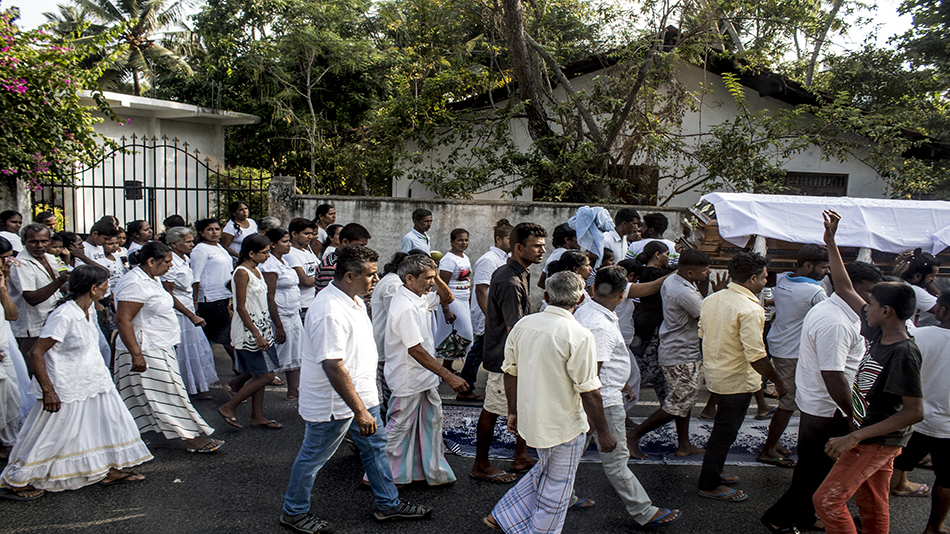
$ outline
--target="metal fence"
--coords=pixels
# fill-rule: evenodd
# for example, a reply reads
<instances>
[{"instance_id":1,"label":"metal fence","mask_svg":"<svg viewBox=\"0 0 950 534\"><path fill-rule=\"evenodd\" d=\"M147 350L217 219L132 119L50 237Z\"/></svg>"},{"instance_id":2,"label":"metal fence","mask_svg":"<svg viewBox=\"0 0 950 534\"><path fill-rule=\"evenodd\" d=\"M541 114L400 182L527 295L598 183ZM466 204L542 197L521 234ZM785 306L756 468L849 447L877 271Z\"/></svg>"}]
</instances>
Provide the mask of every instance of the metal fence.
<instances>
[{"instance_id":1,"label":"metal fence","mask_svg":"<svg viewBox=\"0 0 950 534\"><path fill-rule=\"evenodd\" d=\"M124 225L134 220L145 219L156 229L168 215L179 214L189 223L209 216L224 220L228 218L228 203L238 200L246 202L254 219L267 216L267 193L270 175L256 169L226 169L196 148L192 149L189 143L176 138L138 137L134 134L129 138L121 137L118 149L106 151L102 159L87 167L76 170L71 180L60 184L46 185L30 194L33 212L52 211L59 217L65 230L86 234L93 224L105 215L113 215Z\"/></svg>"}]
</instances>

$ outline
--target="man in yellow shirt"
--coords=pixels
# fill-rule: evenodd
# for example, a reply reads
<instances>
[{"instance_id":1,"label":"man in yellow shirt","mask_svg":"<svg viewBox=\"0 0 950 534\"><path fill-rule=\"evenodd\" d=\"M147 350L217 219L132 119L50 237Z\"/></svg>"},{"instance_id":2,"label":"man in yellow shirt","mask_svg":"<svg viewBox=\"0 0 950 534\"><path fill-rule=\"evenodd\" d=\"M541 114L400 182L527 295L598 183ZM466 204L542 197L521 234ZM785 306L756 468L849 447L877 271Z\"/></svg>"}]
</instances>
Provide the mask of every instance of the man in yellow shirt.
<instances>
[{"instance_id":1,"label":"man in yellow shirt","mask_svg":"<svg viewBox=\"0 0 950 534\"><path fill-rule=\"evenodd\" d=\"M572 312L583 296L586 284L575 272L563 271L547 279L544 297L549 306L542 312L525 316L514 325L506 340L503 369L508 409L508 426L510 431L521 437L538 452L539 461L496 505L483 522L498 530L556 534L561 532L571 496L577 467L585 445L589 422L597 431L599 449L604 452L611 452L617 444L604 415L596 357L594 335L576 321Z\"/></svg>"},{"instance_id":2,"label":"man in yellow shirt","mask_svg":"<svg viewBox=\"0 0 950 534\"><path fill-rule=\"evenodd\" d=\"M786 394L786 386L777 375L767 356L763 338L765 315L756 295L766 286L768 259L759 254L740 252L728 262L728 271L732 281L727 288L708 297L702 303L699 325L703 352L703 369L708 390L718 395L718 409L713 428L706 446L699 482L699 494L704 497L731 502L744 501L748 496L742 491L729 488L723 485L737 481L724 478L722 472L729 449L736 438L754 393L760 389L762 376L774 382L779 398Z\"/></svg>"}]
</instances>

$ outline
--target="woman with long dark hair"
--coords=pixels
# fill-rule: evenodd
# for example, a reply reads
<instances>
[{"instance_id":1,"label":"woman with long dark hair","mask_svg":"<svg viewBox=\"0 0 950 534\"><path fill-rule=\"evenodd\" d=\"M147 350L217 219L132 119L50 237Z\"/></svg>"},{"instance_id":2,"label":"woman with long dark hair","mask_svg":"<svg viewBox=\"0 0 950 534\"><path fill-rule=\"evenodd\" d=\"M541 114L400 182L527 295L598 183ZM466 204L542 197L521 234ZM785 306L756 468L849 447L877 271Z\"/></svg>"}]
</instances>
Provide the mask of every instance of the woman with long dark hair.
<instances>
[{"instance_id":1,"label":"woman with long dark hair","mask_svg":"<svg viewBox=\"0 0 950 534\"><path fill-rule=\"evenodd\" d=\"M229 306L231 292L227 285L230 281L233 263L227 249L220 245L221 228L217 219L201 219L194 224L198 233L197 242L190 255L193 276L193 292L196 312L205 322L203 328L207 341L223 345L233 362L234 352L230 339L230 315Z\"/></svg>"},{"instance_id":2,"label":"woman with long dark hair","mask_svg":"<svg viewBox=\"0 0 950 534\"><path fill-rule=\"evenodd\" d=\"M237 201L229 203L229 219L222 231L221 239L221 243L233 258L238 259L243 241L249 236L258 234L258 227L255 221L249 217L249 209L247 204L242 201Z\"/></svg>"},{"instance_id":3,"label":"woman with long dark hair","mask_svg":"<svg viewBox=\"0 0 950 534\"><path fill-rule=\"evenodd\" d=\"M280 364L277 356L271 318L267 302L267 285L258 267L269 259L270 241L264 236L253 234L243 240L238 264L232 276L233 306L235 312L231 321L231 339L235 349L235 366L240 375L229 381L228 390L232 398L218 410L228 425L237 428L243 428L235 416L237 407L246 398L251 397L251 426L267 429L281 429L282 425L276 421L265 418L263 414L264 389L273 379Z\"/></svg>"},{"instance_id":4,"label":"woman with long dark hair","mask_svg":"<svg viewBox=\"0 0 950 534\"><path fill-rule=\"evenodd\" d=\"M224 442L201 436L202 432L209 437L214 431L192 406L180 374L175 347L181 340L181 334L174 308L174 299L163 287L158 278L166 274L172 263L172 251L164 244L152 241L129 255L129 263L134 266L115 287L116 319L119 335L116 348L115 381L126 405L133 416L141 432L161 432L168 440L177 438L185 440L188 452L208 453L217 450Z\"/></svg>"},{"instance_id":5,"label":"woman with long dark hair","mask_svg":"<svg viewBox=\"0 0 950 534\"><path fill-rule=\"evenodd\" d=\"M98 267L80 265L71 273L68 293L49 316L40 337L28 354L34 376L30 388L40 401L34 404L21 430L7 466L0 475L0 485L9 490L2 497L18 500L38 499L45 491L73 490L98 482L106 485L122 481L129 482L144 480L142 476L127 469L153 458L141 439L132 416L124 404L101 358L98 345L99 331L92 306L108 292L108 272Z\"/></svg>"}]
</instances>

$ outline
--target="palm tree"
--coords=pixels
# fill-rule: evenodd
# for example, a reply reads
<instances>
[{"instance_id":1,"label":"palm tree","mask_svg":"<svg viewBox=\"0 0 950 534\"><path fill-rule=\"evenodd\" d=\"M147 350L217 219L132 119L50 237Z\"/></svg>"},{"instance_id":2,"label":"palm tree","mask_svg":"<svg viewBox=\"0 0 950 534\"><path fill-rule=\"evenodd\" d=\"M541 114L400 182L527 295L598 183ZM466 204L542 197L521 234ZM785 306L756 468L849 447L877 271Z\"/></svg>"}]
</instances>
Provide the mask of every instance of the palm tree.
<instances>
[{"instance_id":1,"label":"palm tree","mask_svg":"<svg viewBox=\"0 0 950 534\"><path fill-rule=\"evenodd\" d=\"M157 42L158 34L163 33L166 38L176 32L163 32L164 29L180 22L185 0L74 0L75 5L92 19L108 28L121 27L121 34L116 44L120 51L111 57L109 66L100 80L100 87L116 90L123 80L131 79L135 96L141 96L143 79L154 85L155 74L154 67L160 66L173 72L179 72L191 75L193 71L186 61Z\"/></svg>"}]
</instances>

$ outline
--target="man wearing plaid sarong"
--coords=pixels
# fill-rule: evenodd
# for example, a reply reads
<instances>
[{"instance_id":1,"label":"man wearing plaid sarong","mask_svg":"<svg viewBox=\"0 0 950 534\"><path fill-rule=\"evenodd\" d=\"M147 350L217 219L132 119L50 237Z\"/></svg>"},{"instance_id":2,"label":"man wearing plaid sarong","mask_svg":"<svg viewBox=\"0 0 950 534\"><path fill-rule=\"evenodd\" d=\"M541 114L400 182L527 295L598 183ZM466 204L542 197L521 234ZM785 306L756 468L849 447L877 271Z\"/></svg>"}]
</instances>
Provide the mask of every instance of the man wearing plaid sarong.
<instances>
[{"instance_id":1,"label":"man wearing plaid sarong","mask_svg":"<svg viewBox=\"0 0 950 534\"><path fill-rule=\"evenodd\" d=\"M572 492L576 471L584 448L589 419L597 431L600 451L611 452L617 444L604 416L596 361L594 336L574 319L572 312L581 299L585 288L584 282L576 273L564 271L547 279L544 297L549 306L542 312L525 316L516 323L507 337L503 369L508 407L508 426L510 431L524 438L528 445L536 448L540 460L496 505L490 515L483 520L488 526L510 533L561 533Z\"/></svg>"}]
</instances>

